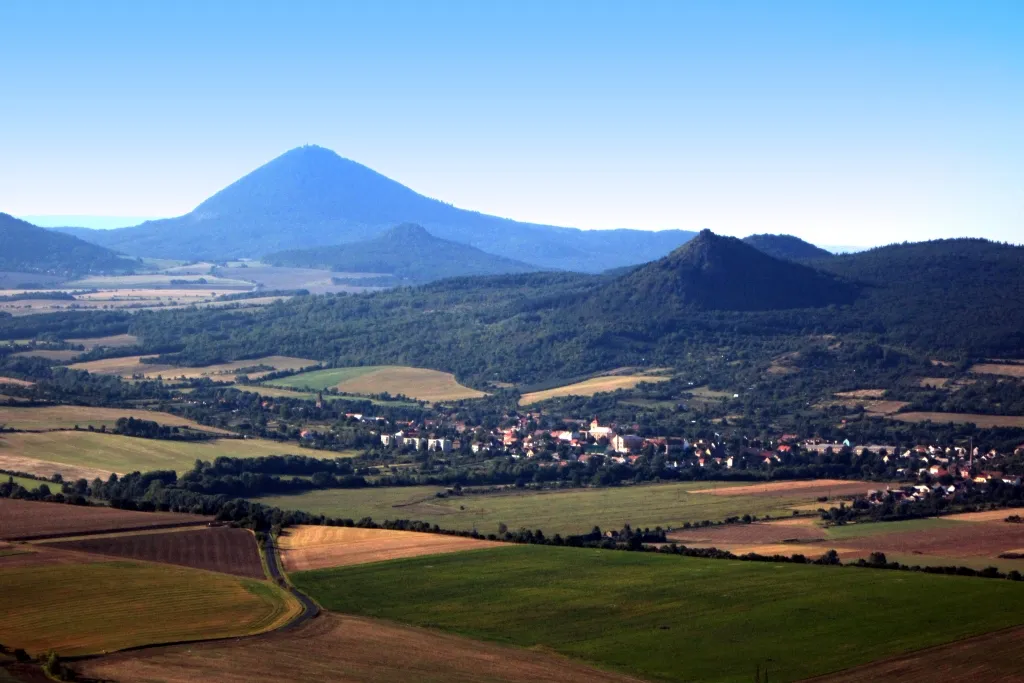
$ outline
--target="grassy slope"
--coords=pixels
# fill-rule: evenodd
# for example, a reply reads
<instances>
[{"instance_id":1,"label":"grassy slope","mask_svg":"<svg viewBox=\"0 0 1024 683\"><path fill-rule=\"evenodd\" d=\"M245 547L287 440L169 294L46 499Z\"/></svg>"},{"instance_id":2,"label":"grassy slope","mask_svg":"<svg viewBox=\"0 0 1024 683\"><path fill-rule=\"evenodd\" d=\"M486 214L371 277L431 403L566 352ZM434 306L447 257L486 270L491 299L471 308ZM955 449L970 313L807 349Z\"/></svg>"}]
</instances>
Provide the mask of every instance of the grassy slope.
<instances>
[{"instance_id":1,"label":"grassy slope","mask_svg":"<svg viewBox=\"0 0 1024 683\"><path fill-rule=\"evenodd\" d=\"M458 384L452 374L433 370L403 366L362 366L312 371L267 382L267 385L311 391L317 391L333 387L345 392L356 394L375 394L385 392L392 394L400 394L421 400L434 401L482 397L484 393Z\"/></svg>"},{"instance_id":2,"label":"grassy slope","mask_svg":"<svg viewBox=\"0 0 1024 683\"><path fill-rule=\"evenodd\" d=\"M511 528L528 527L549 533L577 533L590 531L596 523L604 529L621 528L626 522L635 527L680 526L685 522L716 521L745 514L783 516L790 515L789 505L816 504L814 496L794 491L791 497L769 497L750 495L717 496L689 491L709 488L708 482L683 483L541 492L518 492L506 494L468 495L443 499L434 498L437 487L416 487L312 491L307 493L263 498L260 502L288 509L297 509L330 516L357 519L367 515L377 519L417 519L456 529L476 529L484 533L493 533L501 521Z\"/></svg>"},{"instance_id":3,"label":"grassy slope","mask_svg":"<svg viewBox=\"0 0 1024 683\"><path fill-rule=\"evenodd\" d=\"M40 485L45 484L50 488L51 492L55 493L61 491L61 485L42 479L38 479L9 475L0 473L0 483L6 483L11 478L15 483L30 491L39 487Z\"/></svg>"},{"instance_id":4,"label":"grassy slope","mask_svg":"<svg viewBox=\"0 0 1024 683\"><path fill-rule=\"evenodd\" d=\"M122 473L138 470L173 469L180 473L192 468L196 459L211 461L219 456L246 457L299 452L298 446L257 439L222 439L204 442L186 442L146 439L84 431L63 431L42 433L6 433L0 436L0 456L7 454L24 456L46 461Z\"/></svg>"},{"instance_id":5,"label":"grassy slope","mask_svg":"<svg viewBox=\"0 0 1024 683\"><path fill-rule=\"evenodd\" d=\"M530 647L544 647L603 666L661 680L750 681L756 665L771 659L771 681L796 680L1024 621L1016 607L1024 596L1024 585L1003 581L913 574L861 569L706 560L621 552L520 546L294 574L293 581L327 608L445 629L475 637Z\"/></svg>"},{"instance_id":6,"label":"grassy slope","mask_svg":"<svg viewBox=\"0 0 1024 683\"><path fill-rule=\"evenodd\" d=\"M4 610L0 625L0 642L9 647L22 647L35 654L52 648L63 655L83 654L160 642L239 635L267 630L286 621L297 609L293 600L280 590L267 583L181 567L127 562L79 563L0 568L0 582L4 587Z\"/></svg>"},{"instance_id":7,"label":"grassy slope","mask_svg":"<svg viewBox=\"0 0 1024 683\"><path fill-rule=\"evenodd\" d=\"M311 391L320 391L380 369L378 366L365 366L361 367L334 368L307 372L266 382L267 386L273 386Z\"/></svg>"}]
</instances>

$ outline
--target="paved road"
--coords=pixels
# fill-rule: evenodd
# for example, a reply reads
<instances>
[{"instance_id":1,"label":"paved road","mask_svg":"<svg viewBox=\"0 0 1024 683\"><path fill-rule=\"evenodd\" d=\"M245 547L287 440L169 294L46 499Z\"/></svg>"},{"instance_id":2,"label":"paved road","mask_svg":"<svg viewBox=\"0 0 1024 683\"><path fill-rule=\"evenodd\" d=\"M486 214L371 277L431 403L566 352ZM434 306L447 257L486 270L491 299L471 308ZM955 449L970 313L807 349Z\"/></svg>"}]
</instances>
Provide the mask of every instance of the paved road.
<instances>
[{"instance_id":1,"label":"paved road","mask_svg":"<svg viewBox=\"0 0 1024 683\"><path fill-rule=\"evenodd\" d=\"M303 612L297 617L279 630L291 629L310 620L319 614L320 608L313 600L286 582L278 562L278 557L272 536L268 531L265 535L266 540L265 547L265 554L268 570L273 580L287 589L300 601L304 608Z\"/></svg>"}]
</instances>

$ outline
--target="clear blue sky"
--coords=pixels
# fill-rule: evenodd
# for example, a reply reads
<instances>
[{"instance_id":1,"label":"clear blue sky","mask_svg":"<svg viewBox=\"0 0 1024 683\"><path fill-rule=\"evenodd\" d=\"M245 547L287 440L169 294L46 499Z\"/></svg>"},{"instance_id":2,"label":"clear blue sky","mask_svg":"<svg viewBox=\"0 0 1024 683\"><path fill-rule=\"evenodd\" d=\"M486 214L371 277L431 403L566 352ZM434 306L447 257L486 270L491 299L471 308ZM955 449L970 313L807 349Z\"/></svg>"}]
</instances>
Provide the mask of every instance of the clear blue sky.
<instances>
[{"instance_id":1,"label":"clear blue sky","mask_svg":"<svg viewBox=\"0 0 1024 683\"><path fill-rule=\"evenodd\" d=\"M291 147L320 143L426 194L463 207L524 220L590 228L707 229L738 236L765 231L793 233L822 244L862 245L960 235L1024 242L1024 3L1019 0L792 2L443 2L62 2L3 0L0 11L0 210L20 215L166 216L184 214L210 194Z\"/></svg>"}]
</instances>

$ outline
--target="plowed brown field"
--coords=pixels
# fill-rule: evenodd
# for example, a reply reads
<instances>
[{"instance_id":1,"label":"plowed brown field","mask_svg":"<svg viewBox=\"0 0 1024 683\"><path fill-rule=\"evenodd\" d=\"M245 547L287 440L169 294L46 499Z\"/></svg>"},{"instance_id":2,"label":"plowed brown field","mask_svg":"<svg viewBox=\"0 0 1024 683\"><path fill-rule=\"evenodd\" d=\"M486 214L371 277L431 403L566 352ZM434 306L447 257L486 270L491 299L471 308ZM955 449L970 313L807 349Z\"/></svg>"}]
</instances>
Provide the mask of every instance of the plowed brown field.
<instances>
[{"instance_id":1,"label":"plowed brown field","mask_svg":"<svg viewBox=\"0 0 1024 683\"><path fill-rule=\"evenodd\" d=\"M174 513L150 513L119 510L102 507L90 507L7 499L0 499L0 539L21 539L51 537L96 532L203 524L213 519L209 517Z\"/></svg>"},{"instance_id":2,"label":"plowed brown field","mask_svg":"<svg viewBox=\"0 0 1024 683\"><path fill-rule=\"evenodd\" d=\"M813 520L801 518L798 523L790 523L788 519L783 523L776 522L745 524L735 524L712 527L679 530L668 535L668 540L687 545L711 545L728 549L735 545L758 544L775 544L790 540L805 542L827 539L825 531L814 524ZM793 543L792 553L800 552L798 543Z\"/></svg>"},{"instance_id":3,"label":"plowed brown field","mask_svg":"<svg viewBox=\"0 0 1024 683\"><path fill-rule=\"evenodd\" d=\"M357 564L424 555L455 552L490 547L501 544L469 538L428 533L340 527L308 526L299 526L286 529L278 543L285 569L289 571L299 571Z\"/></svg>"},{"instance_id":4,"label":"plowed brown field","mask_svg":"<svg viewBox=\"0 0 1024 683\"><path fill-rule=\"evenodd\" d=\"M123 535L76 540L51 544L53 547L132 559L158 562L209 570L251 578L264 578L264 572L254 536L249 530L220 527L184 531Z\"/></svg>"},{"instance_id":5,"label":"plowed brown field","mask_svg":"<svg viewBox=\"0 0 1024 683\"><path fill-rule=\"evenodd\" d=\"M878 682L927 683L938 681L945 683L1024 683L1024 656L1020 655L1024 641L1024 626L988 634L872 663L844 671L812 679L813 683L874 683Z\"/></svg>"},{"instance_id":6,"label":"plowed brown field","mask_svg":"<svg viewBox=\"0 0 1024 683\"><path fill-rule=\"evenodd\" d=\"M342 683L444 683L461 682L484 683L604 683L634 681L638 679L594 669L555 654L507 647L428 630L364 618L325 614L297 628L241 641L175 646L118 654L80 663L78 668L87 677L124 683L217 681L223 683L332 681Z\"/></svg>"},{"instance_id":7,"label":"plowed brown field","mask_svg":"<svg viewBox=\"0 0 1024 683\"><path fill-rule=\"evenodd\" d=\"M1001 522L966 522L955 526L873 535L860 538L844 539L836 543L847 549L965 558L974 557L996 557L1001 553L1024 547L1024 525Z\"/></svg>"}]
</instances>

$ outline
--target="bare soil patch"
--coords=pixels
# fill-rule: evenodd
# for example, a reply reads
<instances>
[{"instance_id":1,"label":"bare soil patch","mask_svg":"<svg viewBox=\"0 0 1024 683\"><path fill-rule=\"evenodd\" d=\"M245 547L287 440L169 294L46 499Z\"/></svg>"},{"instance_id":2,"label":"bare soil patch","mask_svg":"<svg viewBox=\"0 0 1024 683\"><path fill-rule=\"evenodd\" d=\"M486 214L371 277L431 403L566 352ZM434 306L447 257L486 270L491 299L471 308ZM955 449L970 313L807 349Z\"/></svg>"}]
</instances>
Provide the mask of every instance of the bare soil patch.
<instances>
[{"instance_id":1,"label":"bare soil patch","mask_svg":"<svg viewBox=\"0 0 1024 683\"><path fill-rule=\"evenodd\" d=\"M870 482L842 480L820 480L777 481L753 484L746 486L734 486L717 488L697 489L690 493L701 493L719 496L734 496L738 495L751 496L785 497L793 493L798 493L802 495L815 496L849 495L859 493L865 493L872 488L878 487Z\"/></svg>"},{"instance_id":2,"label":"bare soil patch","mask_svg":"<svg viewBox=\"0 0 1024 683\"><path fill-rule=\"evenodd\" d=\"M924 377L919 380L919 385L924 388L945 388L951 378L939 377Z\"/></svg>"},{"instance_id":3,"label":"bare soil patch","mask_svg":"<svg viewBox=\"0 0 1024 683\"><path fill-rule=\"evenodd\" d=\"M1024 627L1017 627L959 641L879 661L844 671L812 679L816 683L874 683L878 682L929 683L936 681L947 683L1024 683L1024 658L1019 654L1024 643Z\"/></svg>"},{"instance_id":4,"label":"bare soil patch","mask_svg":"<svg viewBox=\"0 0 1024 683\"><path fill-rule=\"evenodd\" d=\"M961 558L976 557L996 557L1000 554L1024 546L1024 525L979 521L974 523L920 530L871 535L866 537L842 539L841 546L853 550L881 551L906 554Z\"/></svg>"},{"instance_id":5,"label":"bare soil patch","mask_svg":"<svg viewBox=\"0 0 1024 683\"><path fill-rule=\"evenodd\" d=\"M222 434L231 434L225 430L205 426L191 420L170 413L137 409L125 409L82 406L56 405L54 406L24 407L0 406L0 424L12 429L31 431L71 429L77 425L84 429L91 425L97 427L104 425L112 428L120 417L130 417L140 420L154 421L165 426L187 427L196 430Z\"/></svg>"},{"instance_id":6,"label":"bare soil patch","mask_svg":"<svg viewBox=\"0 0 1024 683\"><path fill-rule=\"evenodd\" d=\"M132 559L158 562L214 571L257 579L265 577L254 535L249 530L223 527L217 527L167 533L154 533L92 538L51 544L53 547Z\"/></svg>"},{"instance_id":7,"label":"bare soil patch","mask_svg":"<svg viewBox=\"0 0 1024 683\"><path fill-rule=\"evenodd\" d=\"M176 526L206 523L213 518L194 515L171 513L150 513L120 510L103 507L91 507L8 499L0 499L0 538L7 540L52 537L93 532Z\"/></svg>"},{"instance_id":8,"label":"bare soil patch","mask_svg":"<svg viewBox=\"0 0 1024 683\"><path fill-rule=\"evenodd\" d=\"M33 386L34 383L29 381L8 377L0 376L0 384L4 384L22 387L28 387Z\"/></svg>"},{"instance_id":9,"label":"bare soil patch","mask_svg":"<svg viewBox=\"0 0 1024 683\"><path fill-rule=\"evenodd\" d=\"M970 368L970 372L981 374L990 374L1018 378L1024 378L1024 363L1017 364L1005 363L983 363L981 364L976 364Z\"/></svg>"},{"instance_id":10,"label":"bare soil patch","mask_svg":"<svg viewBox=\"0 0 1024 683\"><path fill-rule=\"evenodd\" d=\"M499 543L456 536L415 532L352 528L346 527L298 526L286 529L280 538L279 545L284 566L287 571L298 571L350 565L426 555L448 553L496 546Z\"/></svg>"},{"instance_id":11,"label":"bare soil patch","mask_svg":"<svg viewBox=\"0 0 1024 683\"><path fill-rule=\"evenodd\" d=\"M241 373L253 380L261 378L273 371L242 372L244 369L256 366L274 367L274 371L287 370L296 370L317 365L314 360L280 356L272 356L254 359L242 360L202 367L183 367L142 362L144 358L151 358L154 356L129 356L73 364L72 368L100 374L112 374L128 377L139 375L149 379L195 379L206 377L217 380L232 380Z\"/></svg>"},{"instance_id":12,"label":"bare soil patch","mask_svg":"<svg viewBox=\"0 0 1024 683\"><path fill-rule=\"evenodd\" d=\"M566 658L545 652L511 648L420 628L402 626L366 618L325 614L296 628L247 640L166 647L114 655L80 663L79 670L86 676L125 683L140 683L159 680L168 683L188 683L205 680L227 683L249 683L253 681L276 681L280 683L305 683L309 681L333 681L343 683L403 683L407 681L438 683L457 681L480 683L516 683L534 681L545 683L624 682L638 679L594 669Z\"/></svg>"},{"instance_id":13,"label":"bare soil patch","mask_svg":"<svg viewBox=\"0 0 1024 683\"><path fill-rule=\"evenodd\" d=\"M862 389L858 390L842 392L838 392L834 395L841 398L868 398L879 399L884 397L886 390L884 389Z\"/></svg>"},{"instance_id":14,"label":"bare soil patch","mask_svg":"<svg viewBox=\"0 0 1024 683\"><path fill-rule=\"evenodd\" d=\"M1012 515L1024 515L1024 510L1020 509L1006 508L1001 509L942 516L942 520L952 521L975 522L1003 522L1008 517Z\"/></svg>"},{"instance_id":15,"label":"bare soil patch","mask_svg":"<svg viewBox=\"0 0 1024 683\"><path fill-rule=\"evenodd\" d=\"M961 424L972 423L982 428L1001 427L1007 427L1024 428L1024 416L1009 416L931 412L909 412L892 415L890 418L906 422L915 423L930 421L939 424L952 423Z\"/></svg>"}]
</instances>

